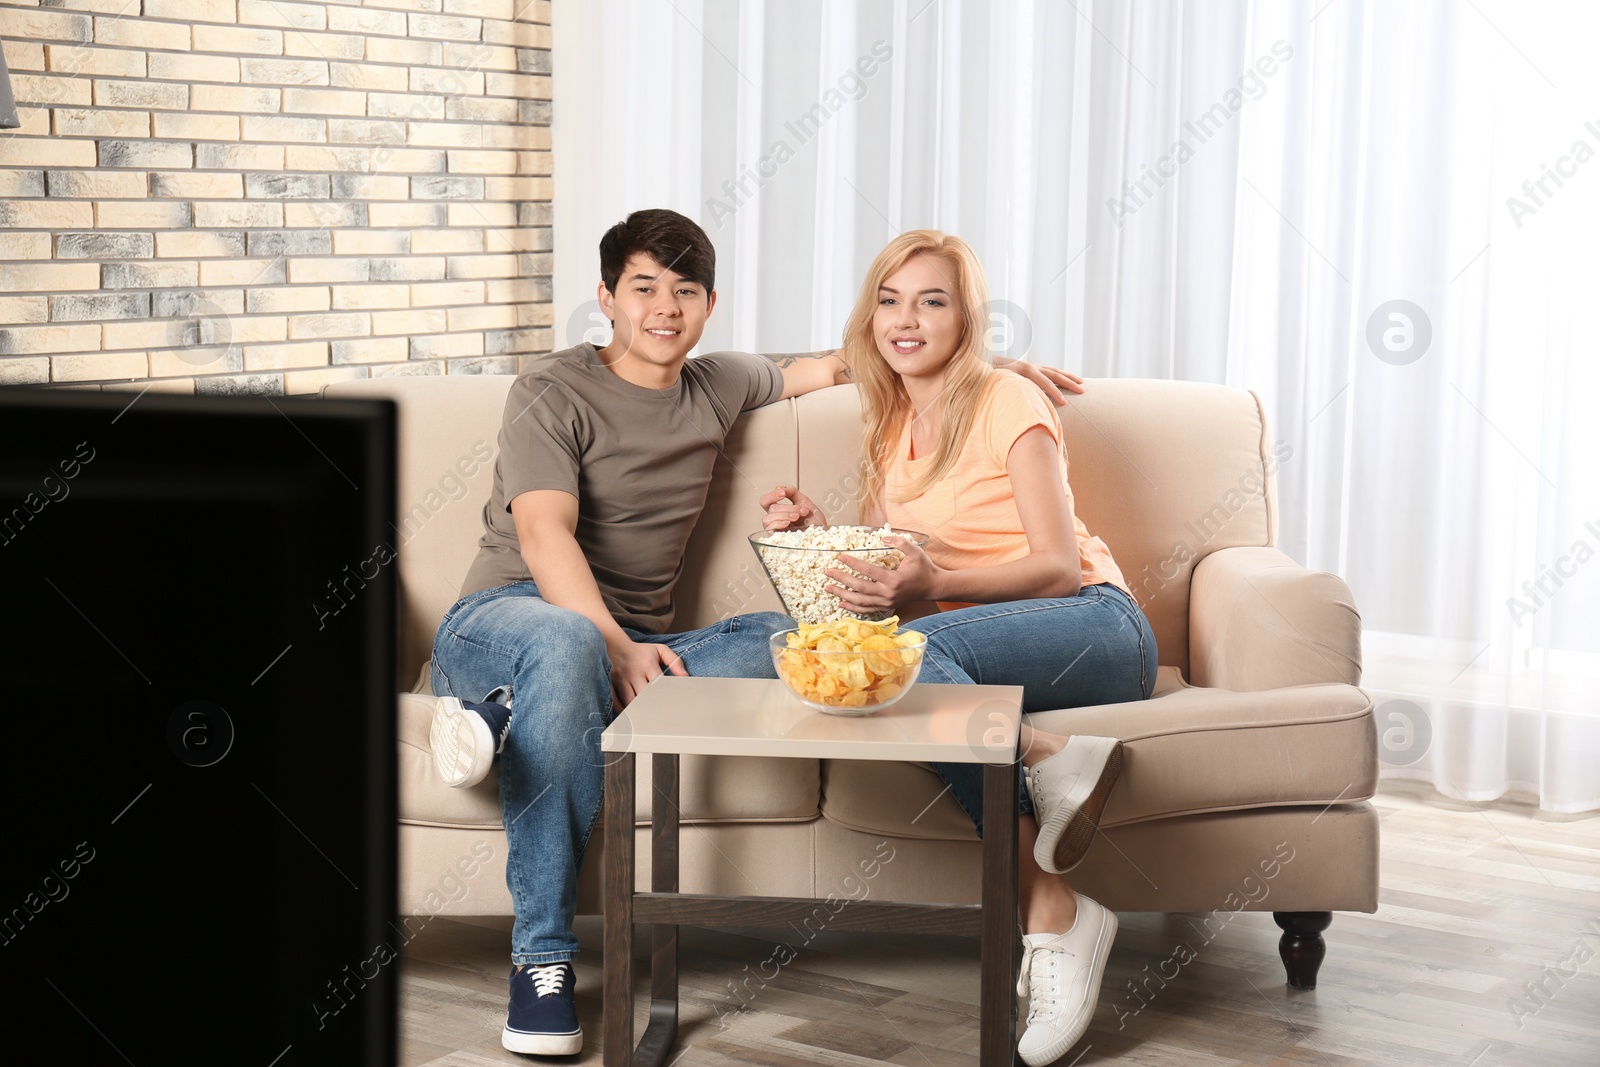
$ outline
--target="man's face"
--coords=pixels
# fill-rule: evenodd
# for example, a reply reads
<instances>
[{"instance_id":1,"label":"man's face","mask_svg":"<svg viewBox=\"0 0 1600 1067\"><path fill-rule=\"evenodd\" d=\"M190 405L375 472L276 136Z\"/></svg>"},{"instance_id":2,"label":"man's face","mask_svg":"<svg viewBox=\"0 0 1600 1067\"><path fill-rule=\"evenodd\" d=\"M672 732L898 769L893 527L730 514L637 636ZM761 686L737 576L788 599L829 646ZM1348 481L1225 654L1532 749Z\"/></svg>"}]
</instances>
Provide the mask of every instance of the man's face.
<instances>
[{"instance_id":1,"label":"man's face","mask_svg":"<svg viewBox=\"0 0 1600 1067\"><path fill-rule=\"evenodd\" d=\"M602 284L598 295L602 311L614 324L614 334L607 354L616 353L616 360L635 360L655 366L679 365L700 339L705 323L715 303L715 292L708 293L702 283L691 281L665 267L648 254L638 252L627 259L613 295Z\"/></svg>"}]
</instances>

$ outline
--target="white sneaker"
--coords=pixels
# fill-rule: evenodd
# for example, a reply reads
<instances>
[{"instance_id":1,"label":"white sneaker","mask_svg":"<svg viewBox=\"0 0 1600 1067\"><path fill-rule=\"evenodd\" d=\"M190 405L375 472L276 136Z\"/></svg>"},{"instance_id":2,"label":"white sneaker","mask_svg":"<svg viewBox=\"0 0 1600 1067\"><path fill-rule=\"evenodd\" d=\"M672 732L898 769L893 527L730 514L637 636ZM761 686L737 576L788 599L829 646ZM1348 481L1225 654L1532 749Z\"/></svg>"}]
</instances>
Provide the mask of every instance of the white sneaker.
<instances>
[{"instance_id":1,"label":"white sneaker","mask_svg":"<svg viewBox=\"0 0 1600 1067\"><path fill-rule=\"evenodd\" d=\"M505 743L511 723L511 711L504 706L494 703L464 703L455 697L439 697L430 731L430 743L437 773L446 785L459 788L472 786L486 778Z\"/></svg>"},{"instance_id":2,"label":"white sneaker","mask_svg":"<svg viewBox=\"0 0 1600 1067\"><path fill-rule=\"evenodd\" d=\"M1121 742L1114 738L1073 735L1060 752L1038 763L1028 771L1026 781L1040 831L1033 851L1040 868L1051 873L1066 873L1082 861L1094 839L1101 815L1122 768L1123 759Z\"/></svg>"},{"instance_id":3,"label":"white sneaker","mask_svg":"<svg viewBox=\"0 0 1600 1067\"><path fill-rule=\"evenodd\" d=\"M1055 1062L1080 1040L1093 1016L1109 952L1118 927L1116 915L1083 894L1078 894L1078 912L1073 929L1061 934L1028 934L1023 937L1024 951L1017 993L1030 999L1026 1027L1018 1043L1018 1054L1029 1067L1042 1067Z\"/></svg>"}]
</instances>

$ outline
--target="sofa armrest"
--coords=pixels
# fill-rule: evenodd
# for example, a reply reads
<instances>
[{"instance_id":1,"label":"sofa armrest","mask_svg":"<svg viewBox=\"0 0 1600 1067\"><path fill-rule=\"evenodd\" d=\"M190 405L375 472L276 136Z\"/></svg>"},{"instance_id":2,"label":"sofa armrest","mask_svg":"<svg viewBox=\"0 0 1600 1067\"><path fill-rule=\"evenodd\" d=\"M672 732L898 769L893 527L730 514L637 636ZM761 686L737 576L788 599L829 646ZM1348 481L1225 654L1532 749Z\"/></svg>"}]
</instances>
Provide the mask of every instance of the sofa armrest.
<instances>
[{"instance_id":1,"label":"sofa armrest","mask_svg":"<svg viewBox=\"0 0 1600 1067\"><path fill-rule=\"evenodd\" d=\"M1336 575L1308 570L1277 549L1268 547L1238 547L1216 550L1201 560L1192 573L1190 607L1190 665L1193 685L1240 691L1255 691L1308 684L1343 683L1359 686L1361 669L1360 618L1348 586Z\"/></svg>"}]
</instances>

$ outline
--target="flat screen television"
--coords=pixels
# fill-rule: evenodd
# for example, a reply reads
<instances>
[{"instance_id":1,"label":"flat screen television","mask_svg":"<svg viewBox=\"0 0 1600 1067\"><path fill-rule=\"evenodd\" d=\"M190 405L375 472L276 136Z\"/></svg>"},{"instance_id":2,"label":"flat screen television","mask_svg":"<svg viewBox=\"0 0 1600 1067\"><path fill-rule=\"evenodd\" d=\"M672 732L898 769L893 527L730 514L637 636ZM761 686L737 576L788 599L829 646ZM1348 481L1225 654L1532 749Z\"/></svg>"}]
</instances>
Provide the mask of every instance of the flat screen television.
<instances>
[{"instance_id":1,"label":"flat screen television","mask_svg":"<svg viewBox=\"0 0 1600 1067\"><path fill-rule=\"evenodd\" d=\"M0 784L4 861L0 866L0 988L14 1051L26 1044L77 1064L242 1063L270 1067L322 1064L390 1066L396 1062L395 727L396 594L393 562L395 412L389 402L0 390L0 631L9 750Z\"/></svg>"}]
</instances>

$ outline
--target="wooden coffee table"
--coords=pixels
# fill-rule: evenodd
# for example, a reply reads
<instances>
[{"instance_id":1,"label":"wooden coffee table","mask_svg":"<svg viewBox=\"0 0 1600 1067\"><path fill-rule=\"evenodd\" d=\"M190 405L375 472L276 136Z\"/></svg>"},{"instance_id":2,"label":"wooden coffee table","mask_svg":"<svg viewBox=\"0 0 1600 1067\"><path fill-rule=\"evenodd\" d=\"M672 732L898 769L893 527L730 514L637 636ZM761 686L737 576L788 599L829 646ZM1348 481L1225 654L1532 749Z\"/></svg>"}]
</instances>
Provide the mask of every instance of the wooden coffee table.
<instances>
[{"instance_id":1,"label":"wooden coffee table","mask_svg":"<svg viewBox=\"0 0 1600 1067\"><path fill-rule=\"evenodd\" d=\"M603 1041L605 1067L661 1067L676 1042L678 1010L677 926L758 927L805 921L819 902L809 898L722 896L679 893L679 758L681 754L973 763L985 765L981 905L860 900L830 918L830 929L950 934L981 937L980 1063L990 1067L1014 1062L1016 1010L1013 988L1018 965L1016 915L1018 767L1015 761L1022 687L917 684L897 705L857 719L813 712L776 680L666 677L654 681L604 732L605 802ZM635 756L653 755L651 892L635 892ZM635 924L651 926L651 1009L645 1034L634 1044L632 933Z\"/></svg>"}]
</instances>

